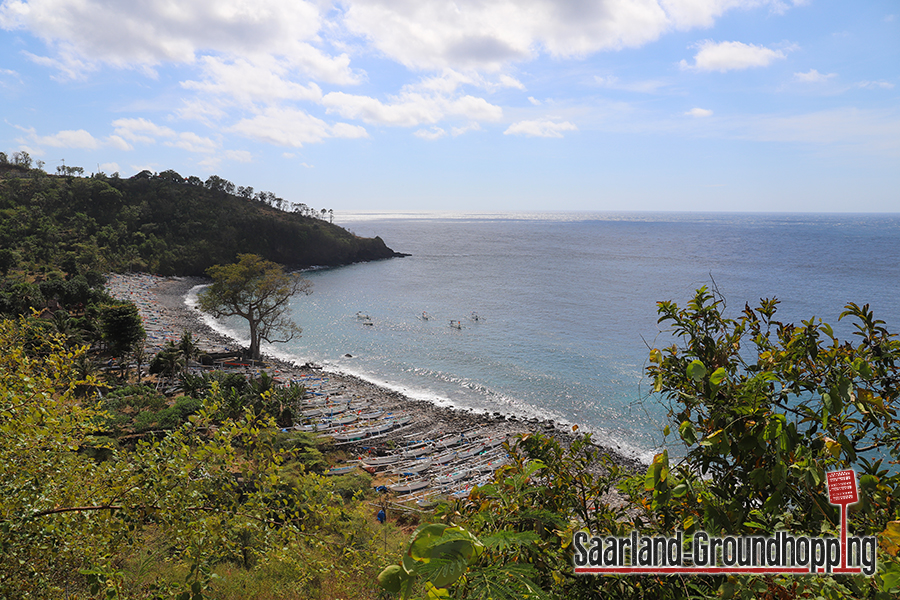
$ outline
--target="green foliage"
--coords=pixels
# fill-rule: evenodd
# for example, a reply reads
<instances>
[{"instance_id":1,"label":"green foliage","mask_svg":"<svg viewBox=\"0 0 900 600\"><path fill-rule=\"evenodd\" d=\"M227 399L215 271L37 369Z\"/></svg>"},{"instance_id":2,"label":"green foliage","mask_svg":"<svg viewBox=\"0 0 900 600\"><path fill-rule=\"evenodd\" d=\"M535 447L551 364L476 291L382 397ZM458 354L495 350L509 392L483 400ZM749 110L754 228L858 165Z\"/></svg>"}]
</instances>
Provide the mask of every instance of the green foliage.
<instances>
[{"instance_id":1,"label":"green foliage","mask_svg":"<svg viewBox=\"0 0 900 600\"><path fill-rule=\"evenodd\" d=\"M100 307L99 318L101 333L112 355L120 357L132 351L135 346L146 336L140 315L135 305L131 303L122 303L104 305Z\"/></svg>"},{"instance_id":2,"label":"green foliage","mask_svg":"<svg viewBox=\"0 0 900 600\"><path fill-rule=\"evenodd\" d=\"M215 265L206 271L213 281L198 297L200 309L217 317L239 316L247 321L250 335L250 357L256 360L260 358L260 342L265 341L270 343L285 342L300 334L300 329L287 315L290 299L298 293L309 294L312 288L311 282L297 274L286 274L280 266L257 255L241 254L237 263L229 265Z\"/></svg>"},{"instance_id":3,"label":"green foliage","mask_svg":"<svg viewBox=\"0 0 900 600\"><path fill-rule=\"evenodd\" d=\"M84 349L68 350L60 336L44 333L36 319L0 322L0 478L0 597L95 597L210 597L218 586L216 568L226 562L234 562L249 570L287 564L301 578L290 585L295 597L305 585L308 597L328 597L325 585L309 586L334 571L336 564L356 577L372 567L372 530L332 492L331 481L300 468L284 469L296 460L290 449L277 449L272 419L249 410L236 419L215 420L222 397L215 383L202 399L181 398L159 412L176 414L180 423L168 434L141 441L131 451L95 434L105 426L109 415L98 405L78 401L76 387L93 382L79 379L73 365ZM108 409L157 409L165 405L150 388L135 386L108 394L103 403ZM158 576L148 579L143 568L129 558L136 548L152 548Z\"/></svg>"},{"instance_id":4,"label":"green foliage","mask_svg":"<svg viewBox=\"0 0 900 600\"><path fill-rule=\"evenodd\" d=\"M777 300L763 300L757 309L746 307L738 319L723 316L723 303L702 287L684 309L671 302L659 303L660 322L669 324L679 344L651 352L648 373L656 391L669 400L670 413L688 453L674 465L666 451L656 456L643 480L649 526L661 532L677 529L762 535L779 530L816 535L839 528L839 509L829 504L824 483L826 471L853 467L860 476L862 501L851 513L851 530L858 535L880 534L900 517L900 475L881 466L886 457L900 458L900 428L894 406L898 395L900 344L867 307L849 303L840 318L853 318L857 345L837 339L829 325L812 317L798 326L775 321ZM824 592L832 584L822 579L767 582L768 594L783 593L792 585ZM879 579L858 577L848 582L858 596L878 595ZM883 552L878 558L887 573L900 572L900 563ZM734 593L757 585L758 580L748 580L750 587L733 587Z\"/></svg>"},{"instance_id":5,"label":"green foliage","mask_svg":"<svg viewBox=\"0 0 900 600\"><path fill-rule=\"evenodd\" d=\"M234 196L234 185L214 176L204 185L190 184L174 171L165 171L156 176L148 171L129 179L99 175L91 178L75 177L78 167L67 167L64 176L33 177L24 164L31 161L16 154L19 165L0 168L0 245L12 254L0 255L0 268L37 272L43 264L59 265L70 277L91 272L146 271L168 274L201 275L211 264L231 262L238 252L259 254L278 263L300 266L342 264L395 256L380 239L360 239L341 228L299 212L287 212L267 206L270 196Z\"/></svg>"}]
</instances>

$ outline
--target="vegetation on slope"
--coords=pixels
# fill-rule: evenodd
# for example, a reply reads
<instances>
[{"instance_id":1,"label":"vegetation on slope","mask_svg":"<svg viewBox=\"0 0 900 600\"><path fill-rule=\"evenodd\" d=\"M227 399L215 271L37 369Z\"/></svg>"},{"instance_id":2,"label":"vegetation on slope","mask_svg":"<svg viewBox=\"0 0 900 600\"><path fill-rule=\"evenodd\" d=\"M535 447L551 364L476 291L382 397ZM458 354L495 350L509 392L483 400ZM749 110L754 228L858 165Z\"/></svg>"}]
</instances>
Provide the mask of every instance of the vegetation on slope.
<instances>
[{"instance_id":1,"label":"vegetation on slope","mask_svg":"<svg viewBox=\"0 0 900 600\"><path fill-rule=\"evenodd\" d=\"M647 374L657 395L669 404L673 445L684 444L681 460L662 451L644 473L624 473L584 436L567 447L541 435L525 436L507 448L511 460L489 483L420 517L425 523L402 548L404 520L392 511L385 526L374 523L370 482L365 476L328 479L319 474L334 456L328 447L306 436L279 432L291 419L304 390L231 374L191 375L182 371L194 348L189 337L168 346L151 365L158 387L177 390L164 396L139 371L100 369L110 356L124 357L138 346L143 333L133 305L115 303L98 289L101 269L134 267L190 273L199 232L213 222L227 230L231 216L216 209L221 203L259 216L259 232L281 219L328 235L328 224L299 214L290 216L233 196L221 181L183 183L174 173L128 179L73 177L72 166L56 178L14 163L0 182L1 266L14 272L3 288L0 351L0 598L376 598L376 574L387 593L431 598L894 598L900 590L900 419L900 343L866 307L849 304L840 317L854 321L856 342L837 339L830 325L812 319L797 326L776 321L776 300L729 318L720 299L701 288L684 308L668 301L659 304L660 321L671 326L677 343L651 352ZM861 502L850 509L850 534L878 537L875 575L703 575L575 576L572 561L573 533L585 529L597 536L671 536L676 532L766 536L780 530L798 536L839 535L839 512L827 502L824 473L850 467L858 472ZM211 229L210 247L226 252ZM230 262L209 249L209 262ZM287 242L272 238L268 250Z\"/></svg>"},{"instance_id":2,"label":"vegetation on slope","mask_svg":"<svg viewBox=\"0 0 900 600\"><path fill-rule=\"evenodd\" d=\"M317 212L303 204L290 204L268 192L254 193L252 188L239 187L215 175L204 182L194 176L186 178L171 170L156 174L144 171L128 179L98 174L86 178L71 175L75 167L61 168L59 176L3 160L6 154L0 153L0 248L0 270L42 271L50 266L71 276L108 272L139 271L170 275L202 275L210 265L232 263L237 253L252 253L291 268L338 265L398 256L379 238L361 238L327 221L328 211Z\"/></svg>"}]
</instances>

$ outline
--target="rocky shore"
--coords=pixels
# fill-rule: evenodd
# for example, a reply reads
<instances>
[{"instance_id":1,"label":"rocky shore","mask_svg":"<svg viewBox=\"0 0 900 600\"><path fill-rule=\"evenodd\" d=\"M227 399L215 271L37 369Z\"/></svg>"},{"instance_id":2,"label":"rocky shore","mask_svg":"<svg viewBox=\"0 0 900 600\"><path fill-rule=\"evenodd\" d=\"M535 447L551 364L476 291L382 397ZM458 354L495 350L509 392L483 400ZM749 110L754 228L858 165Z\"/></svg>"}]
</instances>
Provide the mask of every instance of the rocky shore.
<instances>
[{"instance_id":1,"label":"rocky shore","mask_svg":"<svg viewBox=\"0 0 900 600\"><path fill-rule=\"evenodd\" d=\"M332 389L339 389L343 398L365 398L373 408L406 413L415 416L410 424L373 440L365 440L350 445L349 450L376 454L407 440L426 435L433 436L476 429L486 435L502 436L541 431L567 445L576 434L568 428L553 422L502 416L498 413L491 415L437 406L428 402L414 399L347 374L326 372L319 366L308 364L300 366L266 356L266 364L261 368L282 381L315 378ZM135 302L141 314L148 334L147 353L154 354L169 340L177 342L185 331L191 332L198 346L205 352L214 353L239 349L239 343L214 331L202 321L198 312L188 307L183 300L192 287L205 282L204 278L190 277L166 278L143 274L111 275L107 288L114 297ZM595 443L620 466L635 470L644 468L639 461L602 446L602 440L594 439Z\"/></svg>"}]
</instances>

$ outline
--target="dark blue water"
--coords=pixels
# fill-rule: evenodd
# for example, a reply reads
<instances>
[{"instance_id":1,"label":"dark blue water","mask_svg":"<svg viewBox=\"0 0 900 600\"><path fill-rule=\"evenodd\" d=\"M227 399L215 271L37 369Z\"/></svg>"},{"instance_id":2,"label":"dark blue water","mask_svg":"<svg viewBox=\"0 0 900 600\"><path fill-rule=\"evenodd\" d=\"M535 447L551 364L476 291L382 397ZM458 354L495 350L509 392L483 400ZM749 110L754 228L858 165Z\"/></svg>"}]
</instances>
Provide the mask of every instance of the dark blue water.
<instances>
[{"instance_id":1,"label":"dark blue water","mask_svg":"<svg viewBox=\"0 0 900 600\"><path fill-rule=\"evenodd\" d=\"M894 331L900 324L900 215L615 214L512 214L449 214L335 215L335 222L362 236L380 235L393 250L411 253L411 257L311 272L314 294L296 300L293 317L304 329L303 337L277 349L280 355L304 362L311 360L438 403L487 411L550 418L596 431L601 440L646 458L660 442L665 413L641 377L649 349L669 342L657 325L656 301L667 300L684 304L698 286L715 284L734 314L765 296L781 299L780 320L795 321L816 316L836 326L838 334L850 335L849 323L837 325L837 316L847 302L868 303ZM371 325L356 317L359 311L371 317ZM450 327L450 320L459 321L462 329Z\"/></svg>"}]
</instances>

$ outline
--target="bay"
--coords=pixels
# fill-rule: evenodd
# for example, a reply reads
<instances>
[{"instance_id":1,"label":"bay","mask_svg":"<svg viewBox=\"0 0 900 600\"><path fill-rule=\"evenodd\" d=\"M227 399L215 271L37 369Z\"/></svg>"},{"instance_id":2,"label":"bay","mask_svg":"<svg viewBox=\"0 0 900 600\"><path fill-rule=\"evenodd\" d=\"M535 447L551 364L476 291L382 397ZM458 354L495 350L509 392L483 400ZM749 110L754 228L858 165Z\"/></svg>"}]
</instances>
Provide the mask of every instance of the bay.
<instances>
[{"instance_id":1,"label":"bay","mask_svg":"<svg viewBox=\"0 0 900 600\"><path fill-rule=\"evenodd\" d=\"M656 302L671 299L683 305L699 286L715 287L724 297L732 315L768 296L780 299L779 319L794 322L816 316L832 324L842 337L851 336L851 324L836 319L847 302L867 303L895 331L900 323L900 215L825 214L623 213L336 213L335 222L364 237L381 236L390 247L411 257L306 272L314 284L314 294L294 300L291 315L304 328L302 338L266 350L288 360L315 362L439 404L485 412L553 420L591 431L604 443L647 461L660 444L666 410L642 376L650 349L672 343L657 324ZM217 328L240 338L239 323L219 323Z\"/></svg>"}]
</instances>

